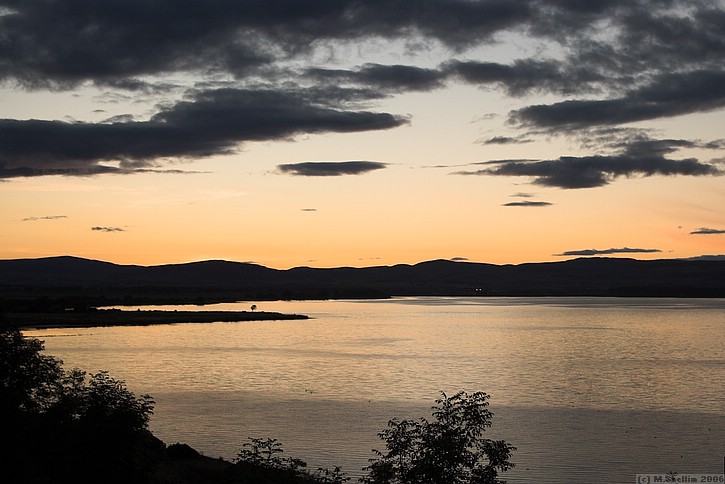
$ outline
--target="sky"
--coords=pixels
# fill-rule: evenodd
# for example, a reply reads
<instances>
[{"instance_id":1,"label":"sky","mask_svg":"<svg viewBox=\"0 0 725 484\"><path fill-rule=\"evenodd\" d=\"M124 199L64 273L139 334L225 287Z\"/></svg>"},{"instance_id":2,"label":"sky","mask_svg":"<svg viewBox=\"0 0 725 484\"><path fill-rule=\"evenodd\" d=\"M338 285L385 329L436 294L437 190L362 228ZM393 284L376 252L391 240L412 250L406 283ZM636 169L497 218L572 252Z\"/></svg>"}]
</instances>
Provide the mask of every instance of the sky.
<instances>
[{"instance_id":1,"label":"sky","mask_svg":"<svg viewBox=\"0 0 725 484\"><path fill-rule=\"evenodd\" d=\"M685 258L725 252L725 1L667 0L0 0L0 259L70 255L124 264L152 265L214 259L252 262L275 268L391 265L437 259L506 264L565 260L578 257Z\"/></svg>"}]
</instances>

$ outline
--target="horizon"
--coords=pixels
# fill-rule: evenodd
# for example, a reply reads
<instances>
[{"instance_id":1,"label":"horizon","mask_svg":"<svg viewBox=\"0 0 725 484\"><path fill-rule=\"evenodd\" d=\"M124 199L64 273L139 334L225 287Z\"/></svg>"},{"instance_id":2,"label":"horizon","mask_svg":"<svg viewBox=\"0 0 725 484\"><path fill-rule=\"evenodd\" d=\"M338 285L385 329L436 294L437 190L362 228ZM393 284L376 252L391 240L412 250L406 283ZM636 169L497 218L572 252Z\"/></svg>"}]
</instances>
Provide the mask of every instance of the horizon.
<instances>
[{"instance_id":1,"label":"horizon","mask_svg":"<svg viewBox=\"0 0 725 484\"><path fill-rule=\"evenodd\" d=\"M195 264L209 262L219 262L254 265L274 270L284 271L299 268L322 269L334 269L343 268L362 269L382 267L411 266L435 262L444 262L501 266L516 266L530 264L540 264L563 263L581 260L626 260L642 262L667 261L725 261L725 254L705 254L697 256L684 258L671 258L643 259L619 256L618 257L597 255L593 256L580 256L554 261L532 261L517 263L496 263L481 261L464 260L459 258L438 258L423 260L415 262L401 262L389 264L354 266L349 265L343 266L324 266L302 265L287 267L277 267L269 266L252 261L241 261L226 259L205 259L166 263L150 264L121 263L103 259L95 259L72 255L56 255L26 258L0 259L0 262L54 259L73 259L104 263L121 266L152 267Z\"/></svg>"},{"instance_id":2,"label":"horizon","mask_svg":"<svg viewBox=\"0 0 725 484\"><path fill-rule=\"evenodd\" d=\"M683 259L725 253L725 134L725 65L725 1L648 0L584 2L449 0L382 2L345 0L317 3L295 0L278 4L228 0L177 7L173 1L80 2L76 0L0 2L0 167L0 220L4 226L0 259L40 258L63 254L120 264L152 266L211 260L246 261L272 268L389 266L441 259L500 265L555 262L578 257L622 257L640 260Z\"/></svg>"}]
</instances>

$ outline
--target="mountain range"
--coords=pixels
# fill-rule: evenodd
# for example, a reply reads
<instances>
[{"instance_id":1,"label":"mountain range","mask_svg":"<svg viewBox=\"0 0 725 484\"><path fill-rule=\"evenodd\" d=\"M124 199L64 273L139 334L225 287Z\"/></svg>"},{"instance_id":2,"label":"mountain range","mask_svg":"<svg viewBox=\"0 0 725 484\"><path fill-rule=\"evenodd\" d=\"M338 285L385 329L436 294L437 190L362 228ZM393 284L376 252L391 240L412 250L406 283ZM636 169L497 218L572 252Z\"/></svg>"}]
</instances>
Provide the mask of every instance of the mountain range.
<instances>
[{"instance_id":1,"label":"mountain range","mask_svg":"<svg viewBox=\"0 0 725 484\"><path fill-rule=\"evenodd\" d=\"M244 300L354 298L431 295L460 296L618 296L725 297L725 260L720 257L684 259L638 260L626 258L580 258L567 261L502 265L444 260L434 260L411 265L405 264L359 268L346 267L328 268L299 267L283 270L268 268L257 264L216 260L156 266L123 265L68 256L32 259L0 260L0 299L7 305L21 301L74 301L73 305L205 303Z\"/></svg>"}]
</instances>

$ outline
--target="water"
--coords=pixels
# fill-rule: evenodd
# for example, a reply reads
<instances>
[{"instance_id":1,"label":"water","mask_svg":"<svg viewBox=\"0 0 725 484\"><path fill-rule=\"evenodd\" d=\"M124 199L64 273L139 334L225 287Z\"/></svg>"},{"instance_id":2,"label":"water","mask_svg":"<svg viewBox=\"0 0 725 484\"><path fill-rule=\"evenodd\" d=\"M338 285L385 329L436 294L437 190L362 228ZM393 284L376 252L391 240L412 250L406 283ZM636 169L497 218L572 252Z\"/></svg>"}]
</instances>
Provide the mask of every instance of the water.
<instances>
[{"instance_id":1,"label":"water","mask_svg":"<svg viewBox=\"0 0 725 484\"><path fill-rule=\"evenodd\" d=\"M427 415L439 392L484 391L491 395L491 408L495 415L489 437L506 439L518 448L513 460L518 466L504 476L510 482L634 482L635 473L721 473L725 451L725 300L581 298L427 298L367 301L254 302L260 310L307 314L313 319L296 321L195 324L25 331L45 340L47 352L63 359L67 367L109 370L114 377L125 380L132 392L152 394L158 403L150 428L167 443L186 442L207 455L233 458L248 437L273 437L282 441L287 454L306 460L312 468L338 465L355 477L372 455L371 448L383 448L376 435L391 417L414 418ZM248 310L253 302L212 306L216 309Z\"/></svg>"}]
</instances>

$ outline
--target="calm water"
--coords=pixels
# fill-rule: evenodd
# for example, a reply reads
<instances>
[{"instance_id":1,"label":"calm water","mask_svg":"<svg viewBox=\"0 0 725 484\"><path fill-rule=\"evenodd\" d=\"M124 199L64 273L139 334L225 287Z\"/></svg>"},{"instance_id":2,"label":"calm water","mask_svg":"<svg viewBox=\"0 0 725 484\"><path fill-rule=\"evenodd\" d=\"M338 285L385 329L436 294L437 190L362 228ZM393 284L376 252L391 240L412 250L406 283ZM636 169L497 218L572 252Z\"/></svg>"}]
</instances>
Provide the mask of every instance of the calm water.
<instances>
[{"instance_id":1,"label":"calm water","mask_svg":"<svg viewBox=\"0 0 725 484\"><path fill-rule=\"evenodd\" d=\"M144 327L35 330L25 333L45 339L47 352L63 359L67 367L109 370L114 377L125 380L133 392L153 394L157 402L151 429L167 443L186 442L208 455L233 458L247 437L274 437L283 442L287 454L307 460L311 467L340 465L351 475L359 475L373 448L382 448L376 435L391 417L414 418L426 415L441 390L451 394L461 389L489 392L495 419L490 438L504 438L519 448L514 457L517 467L505 475L509 482L634 482L634 473L722 473L725 451L725 300L578 298L401 298L379 301L255 302L260 310L308 314L313 319L300 321L162 325ZM247 310L253 302L196 308Z\"/></svg>"}]
</instances>

